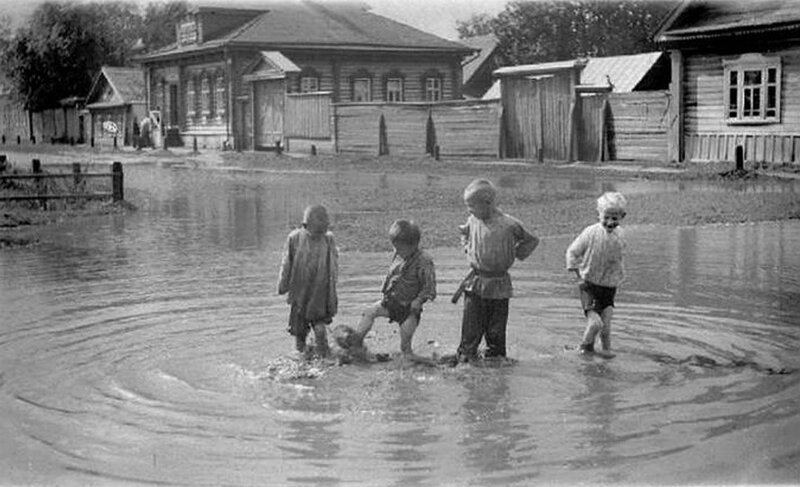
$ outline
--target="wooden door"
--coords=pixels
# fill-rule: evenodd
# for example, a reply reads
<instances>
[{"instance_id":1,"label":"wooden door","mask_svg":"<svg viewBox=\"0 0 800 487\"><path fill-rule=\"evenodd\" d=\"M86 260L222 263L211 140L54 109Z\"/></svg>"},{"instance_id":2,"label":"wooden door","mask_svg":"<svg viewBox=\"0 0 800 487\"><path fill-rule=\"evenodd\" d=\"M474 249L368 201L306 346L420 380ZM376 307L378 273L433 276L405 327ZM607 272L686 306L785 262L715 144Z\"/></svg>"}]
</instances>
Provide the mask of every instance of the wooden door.
<instances>
[{"instance_id":1,"label":"wooden door","mask_svg":"<svg viewBox=\"0 0 800 487\"><path fill-rule=\"evenodd\" d=\"M254 149L273 149L278 141L282 143L283 131L283 120L285 93L285 86L283 78L278 80L268 80L256 81L253 86L254 96Z\"/></svg>"}]
</instances>

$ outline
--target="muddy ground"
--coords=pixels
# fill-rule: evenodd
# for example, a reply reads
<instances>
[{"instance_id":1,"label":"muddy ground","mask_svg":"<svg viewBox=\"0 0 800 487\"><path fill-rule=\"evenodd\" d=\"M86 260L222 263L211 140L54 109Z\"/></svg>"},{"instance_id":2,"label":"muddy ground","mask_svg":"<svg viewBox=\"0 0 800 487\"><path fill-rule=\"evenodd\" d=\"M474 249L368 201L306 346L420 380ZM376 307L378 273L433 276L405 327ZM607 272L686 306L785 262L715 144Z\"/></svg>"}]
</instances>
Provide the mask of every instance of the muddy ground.
<instances>
[{"instance_id":1,"label":"muddy ground","mask_svg":"<svg viewBox=\"0 0 800 487\"><path fill-rule=\"evenodd\" d=\"M185 166L193 170L218 170L228 168L253 171L278 170L414 172L438 176L488 177L501 185L500 203L505 211L520 218L539 236L575 233L596 220L594 195L587 195L585 190L544 189L537 193L514 187L513 178L522 172L534 176L602 180L612 182L641 179L686 182L711 182L719 191L675 191L651 192L631 196L625 225L661 224L682 226L715 223L735 223L800 218L800 195L793 191L751 191L752 187L767 181L784 181L798 177L794 166L764 167L745 166L749 171L744 178L726 178L719 174L733 169L730 164L646 165L633 163L587 164L528 163L521 161L434 160L425 156L415 159L391 157L333 156L302 157L269 153L204 152L196 153L181 149L136 152L131 150L86 149L40 146L10 153L9 158L21 171L30 158L40 158L45 169L51 164L64 164L79 160L94 162L120 161L126 164L164 164ZM331 216L339 245L344 250L387 250L385 231L395 218L408 218L417 221L423 229L423 244L428 247L457 245L455 226L463 221L466 215L459 186L444 192L435 186L410 189L389 186L369 192L353 190L333 183L320 194L320 200L341 209ZM9 203L0 203L0 245L17 245L35 242L36 226L87 215L131 210L107 205L90 205L47 212Z\"/></svg>"}]
</instances>

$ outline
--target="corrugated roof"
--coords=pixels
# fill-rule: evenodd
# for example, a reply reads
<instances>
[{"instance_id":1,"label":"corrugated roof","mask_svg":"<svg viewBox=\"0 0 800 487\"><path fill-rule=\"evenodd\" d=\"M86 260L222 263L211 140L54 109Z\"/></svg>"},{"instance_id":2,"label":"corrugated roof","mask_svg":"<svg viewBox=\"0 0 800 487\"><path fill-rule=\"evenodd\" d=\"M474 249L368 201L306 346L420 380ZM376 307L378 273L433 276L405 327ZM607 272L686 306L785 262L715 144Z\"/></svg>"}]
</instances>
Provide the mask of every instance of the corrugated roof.
<instances>
[{"instance_id":1,"label":"corrugated roof","mask_svg":"<svg viewBox=\"0 0 800 487\"><path fill-rule=\"evenodd\" d=\"M444 39L368 11L363 4L303 2L283 2L259 4L265 12L220 38L195 46L172 46L141 57L143 59L228 45L261 46L270 50L291 47L346 49L433 51L458 52L466 55L471 50L462 44Z\"/></svg>"},{"instance_id":2,"label":"corrugated roof","mask_svg":"<svg viewBox=\"0 0 800 487\"><path fill-rule=\"evenodd\" d=\"M580 75L580 83L586 85L607 85L609 80L614 87L613 92L629 92L634 91L636 87L665 53L661 52L649 52L640 54L604 57L588 58L587 64Z\"/></svg>"},{"instance_id":3,"label":"corrugated roof","mask_svg":"<svg viewBox=\"0 0 800 487\"><path fill-rule=\"evenodd\" d=\"M654 37L658 42L668 42L672 40L690 39L698 36L721 35L728 33L754 32L760 30L781 29L791 25L800 24L800 2L793 0L694 0L686 2L676 11Z\"/></svg>"},{"instance_id":4,"label":"corrugated roof","mask_svg":"<svg viewBox=\"0 0 800 487\"><path fill-rule=\"evenodd\" d=\"M463 83L467 84L480 67L491 57L497 47L498 41L494 35L489 34L484 36L479 36L461 39L461 43L476 50L476 53L462 62Z\"/></svg>"}]
</instances>

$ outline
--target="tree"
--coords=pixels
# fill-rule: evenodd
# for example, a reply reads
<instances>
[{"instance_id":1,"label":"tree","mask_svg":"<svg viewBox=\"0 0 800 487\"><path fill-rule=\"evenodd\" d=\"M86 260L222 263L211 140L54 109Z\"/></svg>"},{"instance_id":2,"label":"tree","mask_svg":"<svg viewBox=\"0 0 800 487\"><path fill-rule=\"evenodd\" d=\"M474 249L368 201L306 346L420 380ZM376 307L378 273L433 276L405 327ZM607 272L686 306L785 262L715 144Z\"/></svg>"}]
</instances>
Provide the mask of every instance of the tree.
<instances>
[{"instance_id":1,"label":"tree","mask_svg":"<svg viewBox=\"0 0 800 487\"><path fill-rule=\"evenodd\" d=\"M19 29L13 37L3 37L3 25L0 21L0 60L6 75L18 97L27 108L34 111L58 106L59 100L72 96L85 96L90 88L92 79L103 65L129 66L136 44L145 38L156 47L162 42L167 43L170 37L174 40L174 23L187 14L188 9L185 1L174 1L148 5L144 17L137 3L130 1L97 1L90 3L72 3L48 1L38 6L27 24Z\"/></svg>"},{"instance_id":2,"label":"tree","mask_svg":"<svg viewBox=\"0 0 800 487\"><path fill-rule=\"evenodd\" d=\"M479 14L473 14L467 21L456 20L456 28L460 39L481 36L492 34L494 29L494 19L488 14L483 13Z\"/></svg>"},{"instance_id":3,"label":"tree","mask_svg":"<svg viewBox=\"0 0 800 487\"><path fill-rule=\"evenodd\" d=\"M469 21L458 23L457 28L462 38L471 36L475 32L481 32L489 26L498 39L501 62L509 65L564 60L585 56L603 56L638 53L656 49L651 38L660 21L677 5L677 0L622 0L618 1L598 0L551 0L529 1L515 0L508 3L503 11L494 18L489 18L485 15L474 15Z\"/></svg>"}]
</instances>

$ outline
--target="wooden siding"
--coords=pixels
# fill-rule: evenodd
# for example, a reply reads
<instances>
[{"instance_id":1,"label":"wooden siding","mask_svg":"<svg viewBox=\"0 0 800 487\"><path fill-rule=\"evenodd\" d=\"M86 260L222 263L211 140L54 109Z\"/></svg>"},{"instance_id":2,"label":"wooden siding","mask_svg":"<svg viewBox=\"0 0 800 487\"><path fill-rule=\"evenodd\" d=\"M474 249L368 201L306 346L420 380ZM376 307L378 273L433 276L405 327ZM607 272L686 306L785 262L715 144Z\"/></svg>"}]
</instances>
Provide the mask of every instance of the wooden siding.
<instances>
[{"instance_id":1,"label":"wooden siding","mask_svg":"<svg viewBox=\"0 0 800 487\"><path fill-rule=\"evenodd\" d=\"M331 93L311 93L307 94L288 94L285 107L284 132L285 137L292 137L310 139L329 139L331 135Z\"/></svg>"},{"instance_id":2,"label":"wooden siding","mask_svg":"<svg viewBox=\"0 0 800 487\"><path fill-rule=\"evenodd\" d=\"M504 78L502 93L505 122L505 157L516 158L558 160L569 160L572 134L570 129L571 117L572 84L568 75L561 75L537 79L517 78Z\"/></svg>"},{"instance_id":3,"label":"wooden siding","mask_svg":"<svg viewBox=\"0 0 800 487\"><path fill-rule=\"evenodd\" d=\"M499 100L474 100L470 101L435 104L431 106L431 114L435 129L436 137L436 143L440 149L440 155L446 157L499 157L500 147L500 128L502 108Z\"/></svg>"},{"instance_id":4,"label":"wooden siding","mask_svg":"<svg viewBox=\"0 0 800 487\"><path fill-rule=\"evenodd\" d=\"M800 48L787 48L762 54L781 57L781 105L780 122L760 125L731 125L725 122L723 60L738 58L740 54L721 54L715 53L685 54L684 99L684 131L685 159L691 161L735 161L735 146L741 145L745 148L745 160L763 162L797 162L800 158L797 142L800 138Z\"/></svg>"},{"instance_id":5,"label":"wooden siding","mask_svg":"<svg viewBox=\"0 0 800 487\"><path fill-rule=\"evenodd\" d=\"M647 92L613 93L609 95L609 117L608 124L609 130L608 137L610 158L614 160L640 160L658 162L667 162L667 136L669 120L670 94L665 91Z\"/></svg>"},{"instance_id":6,"label":"wooden siding","mask_svg":"<svg viewBox=\"0 0 800 487\"><path fill-rule=\"evenodd\" d=\"M6 144L15 143L18 135L22 141L27 141L30 135L30 130L28 117L28 113L20 103L13 101L10 97L4 96L0 98L0 135L5 136Z\"/></svg>"}]
</instances>

